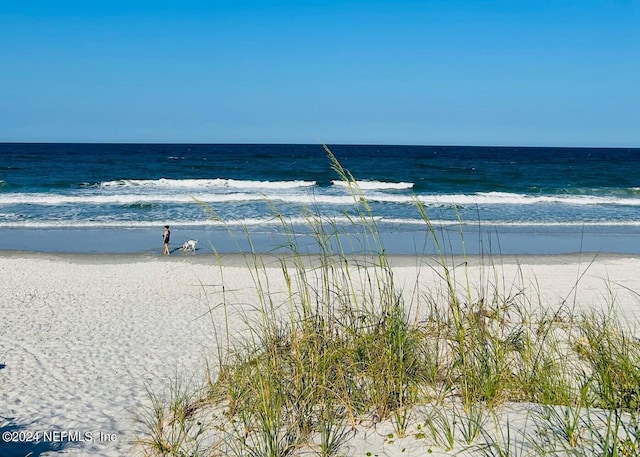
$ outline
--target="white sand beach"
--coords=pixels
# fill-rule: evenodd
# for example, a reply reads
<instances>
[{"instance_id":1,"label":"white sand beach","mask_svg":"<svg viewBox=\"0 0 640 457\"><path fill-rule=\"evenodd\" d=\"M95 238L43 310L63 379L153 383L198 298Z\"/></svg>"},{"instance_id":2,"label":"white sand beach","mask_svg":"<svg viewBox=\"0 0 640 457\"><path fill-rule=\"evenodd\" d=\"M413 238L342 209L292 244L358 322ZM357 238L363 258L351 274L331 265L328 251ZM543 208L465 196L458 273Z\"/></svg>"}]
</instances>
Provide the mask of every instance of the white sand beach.
<instances>
[{"instance_id":1,"label":"white sand beach","mask_svg":"<svg viewBox=\"0 0 640 457\"><path fill-rule=\"evenodd\" d=\"M224 256L220 267L212 256L128 256L41 254L7 252L0 254L0 424L3 433L0 455L77 455L115 456L134 455L132 444L141 425L135 420L142 406L149 403L148 389L159 394L174 378L188 373L196 384L203 381L207 358L214 360L216 345L212 324L223 325L221 286L224 278L227 302L237 305L237 314L230 317L231 326L241 333L244 323L240 311L255 304L255 285L243 256ZM524 289L543 304L556 305L563 301L583 308L605 306L614 298L621 316L632 326L640 313L640 267L640 258L621 255L583 256L511 257L488 259L471 258L467 267L472 288L497 281L506 292ZM415 438L388 444L382 428L370 435L360 433L343 451L347 455L425 455L425 448ZM441 287L433 261L409 256L390 258L396 282L404 286L409 297L416 284L438 291ZM286 289L277 260L265 256L270 290L277 292ZM465 280L460 273L456 280Z\"/></svg>"}]
</instances>

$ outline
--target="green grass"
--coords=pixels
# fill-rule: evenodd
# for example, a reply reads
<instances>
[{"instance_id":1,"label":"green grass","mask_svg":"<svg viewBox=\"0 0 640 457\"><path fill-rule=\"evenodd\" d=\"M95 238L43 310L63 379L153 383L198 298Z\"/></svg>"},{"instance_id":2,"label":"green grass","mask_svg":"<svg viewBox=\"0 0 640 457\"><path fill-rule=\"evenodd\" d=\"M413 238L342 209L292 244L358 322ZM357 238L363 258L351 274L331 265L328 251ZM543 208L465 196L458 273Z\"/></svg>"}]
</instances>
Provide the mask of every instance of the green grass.
<instances>
[{"instance_id":1,"label":"green grass","mask_svg":"<svg viewBox=\"0 0 640 457\"><path fill-rule=\"evenodd\" d=\"M144 430L137 443L145 455L217 455L284 456L310 452L324 456L340 455L349 439L361 428L388 421L394 428L394 439L422 439L448 452L481 448L485 455L556 455L560 451L573 454L597 450L600 455L623 455L637 448L637 411L640 404L640 344L612 313L582 313L565 304L544 304L536 293L524 289L522 277L505 280L496 265L482 266L482 284L472 284L466 261L459 264L441 248L448 243L430 221L427 209L416 200L416 209L437 249L433 269L445 284L442 290L431 284L397 285L371 210L353 178L326 149L336 174L348 184L354 203L349 215L354 230L345 232L332 221L305 209L305 213L318 253L310 255L299 252L296 233L272 202L268 202L287 236L277 269L267 266L255 250L246 254L246 265L254 285L256 300L245 318L248 332L242 340L232 340L228 320L229 295L223 285L215 307L224 307L224 323L212 322L218 352L204 389L191 389L177 381L166 396L149 393L151 406L144 417ZM487 417L499 417L502 405L521 402L547 406L536 422L541 439L527 444L523 437L515 439L512 425L495 420L495 428L489 427ZM605 427L588 419L593 408L610 412ZM285 285L285 292L271 290L275 271ZM442 412L438 406L453 401L461 407ZM422 416L416 412L421 405L433 405L431 413ZM350 254L354 246L362 247L358 255ZM218 263L222 276L226 270Z\"/></svg>"}]
</instances>

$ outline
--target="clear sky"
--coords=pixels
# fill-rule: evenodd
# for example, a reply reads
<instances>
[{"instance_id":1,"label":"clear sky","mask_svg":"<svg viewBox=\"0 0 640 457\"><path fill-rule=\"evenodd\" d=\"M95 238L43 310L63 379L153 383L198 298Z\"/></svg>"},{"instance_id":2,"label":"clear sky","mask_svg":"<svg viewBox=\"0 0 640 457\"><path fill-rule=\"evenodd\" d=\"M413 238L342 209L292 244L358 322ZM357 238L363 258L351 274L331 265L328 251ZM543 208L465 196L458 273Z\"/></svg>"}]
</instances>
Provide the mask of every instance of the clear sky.
<instances>
[{"instance_id":1,"label":"clear sky","mask_svg":"<svg viewBox=\"0 0 640 457\"><path fill-rule=\"evenodd\" d=\"M640 1L626 0L466 0L381 1L135 0L0 0L0 141L107 142L288 143L348 143L640 147Z\"/></svg>"}]
</instances>

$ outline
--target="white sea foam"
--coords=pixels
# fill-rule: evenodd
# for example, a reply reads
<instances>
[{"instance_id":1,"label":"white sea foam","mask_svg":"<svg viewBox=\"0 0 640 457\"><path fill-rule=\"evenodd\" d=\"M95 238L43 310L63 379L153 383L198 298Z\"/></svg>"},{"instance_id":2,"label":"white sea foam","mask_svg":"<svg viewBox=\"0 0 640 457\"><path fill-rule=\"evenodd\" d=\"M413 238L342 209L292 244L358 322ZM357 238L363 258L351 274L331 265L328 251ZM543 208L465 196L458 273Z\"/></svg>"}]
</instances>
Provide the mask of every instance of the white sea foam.
<instances>
[{"instance_id":1,"label":"white sea foam","mask_svg":"<svg viewBox=\"0 0 640 457\"><path fill-rule=\"evenodd\" d=\"M278 201L296 204L322 204L345 205L354 204L354 198L350 195L329 195L302 193L259 193L237 192L235 193L120 193L74 195L32 194L20 193L0 195L0 205L20 204L43 205L79 205L83 204L96 205L124 205L147 204L176 204L189 203L193 204L197 201L208 203L234 203L262 201ZM372 196L371 201L389 201L410 202L411 198L389 198Z\"/></svg>"},{"instance_id":2,"label":"white sea foam","mask_svg":"<svg viewBox=\"0 0 640 457\"><path fill-rule=\"evenodd\" d=\"M67 228L106 229L113 228L125 229L148 228L156 228L165 224L166 220L149 221L131 220L70 220L66 219L53 221L0 221L0 228L15 228L34 229ZM640 220L625 221L597 221L539 222L487 221L481 222L481 227L488 228L495 227L530 228L560 227L574 228L587 227L619 228L630 227L640 227ZM236 227L242 227L257 228L262 227L274 229L282 226L282 221L278 218L245 218L241 219L230 219L222 221L210 219L191 220L175 220L171 222L172 227L182 227L205 228L209 227L226 229ZM384 226L392 226L396 228L416 226L426 226L422 219L393 218L376 217L372 219L379 225L379 229L385 231ZM478 221L434 220L429 221L431 226L435 228L466 226L478 227ZM326 217L322 221L352 226L355 220L345 217ZM301 217L287 219L287 224L294 226L309 226L309 220Z\"/></svg>"},{"instance_id":3,"label":"white sea foam","mask_svg":"<svg viewBox=\"0 0 640 457\"><path fill-rule=\"evenodd\" d=\"M193 204L197 201L207 203L234 203L264 201L283 201L288 203L307 204L314 203L339 204L346 204L353 203L353 198L349 196L311 196L302 194L294 195L279 194L267 195L251 193L215 194L132 194L92 195L48 195L44 196L40 194L16 194L0 196L0 205L25 204L48 206L67 205L79 205L83 204L94 205L125 205L148 204L182 204L186 203Z\"/></svg>"},{"instance_id":4,"label":"white sea foam","mask_svg":"<svg viewBox=\"0 0 640 457\"><path fill-rule=\"evenodd\" d=\"M37 221L4 221L0 222L0 227L9 228L118 228L126 229L135 228L156 228L165 224L166 220L157 221L101 220L67 220L45 221L39 220ZM218 227L222 228L245 227L283 227L283 221L275 216L265 218L249 218L220 220L208 219L192 220L174 220L170 223L172 227ZM286 218L287 225L307 225L311 222L304 217ZM353 220L344 217L322 219L328 222L343 224L350 224ZM376 218L379 222L382 218Z\"/></svg>"},{"instance_id":5,"label":"white sea foam","mask_svg":"<svg viewBox=\"0 0 640 457\"><path fill-rule=\"evenodd\" d=\"M581 195L533 195L497 192L487 192L489 193L438 195L422 195L418 197L420 201L426 204L446 204L462 206L477 205L521 205L544 204L587 205L609 205L640 206L640 198L620 198L609 196Z\"/></svg>"},{"instance_id":6,"label":"white sea foam","mask_svg":"<svg viewBox=\"0 0 640 457\"><path fill-rule=\"evenodd\" d=\"M355 183L359 189L364 190L401 190L412 189L415 183L405 182L386 182L371 180L363 180L361 181L356 181ZM333 180L332 183L334 186L343 187L347 187L351 184L341 180Z\"/></svg>"},{"instance_id":7,"label":"white sea foam","mask_svg":"<svg viewBox=\"0 0 640 457\"><path fill-rule=\"evenodd\" d=\"M76 204L105 205L165 204L174 204L193 203L197 200L206 203L234 203L262 201L279 201L295 204L353 205L358 199L347 192L340 194L327 194L312 192L271 189L264 192L203 192L202 188L193 193L175 191L169 192L135 192L130 188L125 192L94 192L70 194L8 193L0 194L0 205L30 204L35 205L72 205ZM557 204L581 206L590 205L640 206L640 198L621 198L610 196L578 195L532 195L494 192L470 194L406 195L375 192L364 193L363 197L370 202L405 204L411 204L417 199L424 204L430 206L520 205L547 204Z\"/></svg>"},{"instance_id":8,"label":"white sea foam","mask_svg":"<svg viewBox=\"0 0 640 457\"><path fill-rule=\"evenodd\" d=\"M97 185L102 188L142 188L140 187L157 188L192 189L213 188L257 189L291 189L305 187L312 187L316 185L316 181L304 181L300 180L286 181L264 181L242 180L216 178L214 179L175 179L161 178L156 180L142 180L130 179L109 181L100 183Z\"/></svg>"}]
</instances>

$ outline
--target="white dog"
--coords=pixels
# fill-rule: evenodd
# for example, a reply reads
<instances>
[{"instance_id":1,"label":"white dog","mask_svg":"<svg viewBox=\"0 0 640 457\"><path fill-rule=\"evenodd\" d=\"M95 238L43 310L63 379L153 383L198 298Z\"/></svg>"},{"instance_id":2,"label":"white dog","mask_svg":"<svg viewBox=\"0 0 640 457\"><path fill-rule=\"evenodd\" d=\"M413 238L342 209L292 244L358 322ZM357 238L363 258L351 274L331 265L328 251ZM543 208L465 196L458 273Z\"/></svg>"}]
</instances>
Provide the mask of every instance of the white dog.
<instances>
[{"instance_id":1,"label":"white dog","mask_svg":"<svg viewBox=\"0 0 640 457\"><path fill-rule=\"evenodd\" d=\"M185 241L182 246L182 250L184 251L188 251L195 252L196 248L196 244L199 242L196 240L191 239L186 241Z\"/></svg>"}]
</instances>

